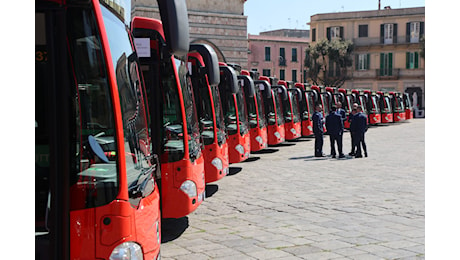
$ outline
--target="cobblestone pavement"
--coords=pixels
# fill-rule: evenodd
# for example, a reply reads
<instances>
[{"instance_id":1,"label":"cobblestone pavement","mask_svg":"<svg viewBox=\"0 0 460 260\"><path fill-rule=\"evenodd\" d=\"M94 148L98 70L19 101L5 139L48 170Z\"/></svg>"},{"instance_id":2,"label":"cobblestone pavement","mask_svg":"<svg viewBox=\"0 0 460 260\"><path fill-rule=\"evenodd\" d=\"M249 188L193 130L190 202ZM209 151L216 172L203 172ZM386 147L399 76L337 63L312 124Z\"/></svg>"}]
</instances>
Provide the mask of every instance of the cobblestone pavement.
<instances>
[{"instance_id":1,"label":"cobblestone pavement","mask_svg":"<svg viewBox=\"0 0 460 260\"><path fill-rule=\"evenodd\" d=\"M371 127L366 135L369 158L314 158L314 138L306 138L267 149L260 153L251 154L249 161L231 165L230 174L219 181L207 185L207 197L197 210L186 217L178 219L165 219L162 226L163 230L162 259L341 259L425 259L425 187L425 119L413 119L405 122ZM347 131L344 135L344 152L350 152L350 135ZM330 154L329 137L325 136L324 153Z\"/></svg>"}]
</instances>

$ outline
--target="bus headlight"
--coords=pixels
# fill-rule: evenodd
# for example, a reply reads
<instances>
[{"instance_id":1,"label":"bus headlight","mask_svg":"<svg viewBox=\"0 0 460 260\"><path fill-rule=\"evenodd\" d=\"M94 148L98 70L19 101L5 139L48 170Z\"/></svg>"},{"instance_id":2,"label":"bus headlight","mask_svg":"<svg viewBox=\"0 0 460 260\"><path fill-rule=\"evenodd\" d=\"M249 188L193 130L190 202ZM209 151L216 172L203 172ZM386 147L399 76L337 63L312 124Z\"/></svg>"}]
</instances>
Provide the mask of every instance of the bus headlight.
<instances>
[{"instance_id":1,"label":"bus headlight","mask_svg":"<svg viewBox=\"0 0 460 260\"><path fill-rule=\"evenodd\" d=\"M112 252L109 259L112 260L143 260L143 254L142 249L137 243L131 242L124 242L115 248Z\"/></svg>"},{"instance_id":2,"label":"bus headlight","mask_svg":"<svg viewBox=\"0 0 460 260\"><path fill-rule=\"evenodd\" d=\"M218 169L219 171L223 169L223 164L221 159L219 158L214 158L212 161L212 165Z\"/></svg>"},{"instance_id":3,"label":"bus headlight","mask_svg":"<svg viewBox=\"0 0 460 260\"><path fill-rule=\"evenodd\" d=\"M244 153L244 147L240 144L238 144L235 148L235 150L239 152L239 153L243 155Z\"/></svg>"},{"instance_id":4,"label":"bus headlight","mask_svg":"<svg viewBox=\"0 0 460 260\"><path fill-rule=\"evenodd\" d=\"M261 136L257 136L255 139L258 143L263 144L263 140Z\"/></svg>"},{"instance_id":5,"label":"bus headlight","mask_svg":"<svg viewBox=\"0 0 460 260\"><path fill-rule=\"evenodd\" d=\"M280 138L281 136L279 132L275 132L274 134L276 138Z\"/></svg>"},{"instance_id":6,"label":"bus headlight","mask_svg":"<svg viewBox=\"0 0 460 260\"><path fill-rule=\"evenodd\" d=\"M197 189L196 185L193 181L189 180L184 181L180 187L181 192L182 191L190 197L190 198L198 196L197 195Z\"/></svg>"},{"instance_id":7,"label":"bus headlight","mask_svg":"<svg viewBox=\"0 0 460 260\"><path fill-rule=\"evenodd\" d=\"M293 135L296 135L296 130L293 128L291 128L290 131Z\"/></svg>"}]
</instances>

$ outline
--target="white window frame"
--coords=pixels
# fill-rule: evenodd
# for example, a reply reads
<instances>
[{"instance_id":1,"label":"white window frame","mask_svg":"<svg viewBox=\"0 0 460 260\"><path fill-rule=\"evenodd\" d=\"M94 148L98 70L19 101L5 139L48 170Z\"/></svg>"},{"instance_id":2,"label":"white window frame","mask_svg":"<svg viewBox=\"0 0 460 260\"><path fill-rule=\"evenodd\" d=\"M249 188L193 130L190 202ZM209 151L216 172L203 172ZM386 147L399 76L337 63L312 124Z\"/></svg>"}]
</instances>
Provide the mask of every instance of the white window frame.
<instances>
[{"instance_id":1,"label":"white window frame","mask_svg":"<svg viewBox=\"0 0 460 260\"><path fill-rule=\"evenodd\" d=\"M340 27L338 26L334 26L336 27L330 27L330 39L333 40L337 39L341 39L340 34Z\"/></svg>"},{"instance_id":2,"label":"white window frame","mask_svg":"<svg viewBox=\"0 0 460 260\"><path fill-rule=\"evenodd\" d=\"M366 54L359 54L358 57L358 70L369 70L369 68L367 68L367 61L368 55Z\"/></svg>"},{"instance_id":3,"label":"white window frame","mask_svg":"<svg viewBox=\"0 0 460 260\"><path fill-rule=\"evenodd\" d=\"M410 22L410 43L418 43L420 38L420 22Z\"/></svg>"},{"instance_id":4,"label":"white window frame","mask_svg":"<svg viewBox=\"0 0 460 260\"><path fill-rule=\"evenodd\" d=\"M394 25L392 24L384 24L384 44L392 44L393 42L393 35Z\"/></svg>"}]
</instances>

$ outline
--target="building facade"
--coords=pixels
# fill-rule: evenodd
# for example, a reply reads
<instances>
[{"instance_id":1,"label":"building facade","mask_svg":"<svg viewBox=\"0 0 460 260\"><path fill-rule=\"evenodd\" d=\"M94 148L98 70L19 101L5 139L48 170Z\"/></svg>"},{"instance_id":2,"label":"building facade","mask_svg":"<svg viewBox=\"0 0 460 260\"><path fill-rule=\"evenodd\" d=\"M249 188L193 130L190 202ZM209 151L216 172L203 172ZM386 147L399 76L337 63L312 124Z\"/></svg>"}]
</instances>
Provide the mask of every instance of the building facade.
<instances>
[{"instance_id":1,"label":"building facade","mask_svg":"<svg viewBox=\"0 0 460 260\"><path fill-rule=\"evenodd\" d=\"M247 68L247 54L248 50L247 37L247 16L244 16L244 4L246 0L228 0L224 1L218 0L186 0L187 5L189 22L191 43L205 43L211 46L216 52L220 61L230 63L235 63L240 64L243 68ZM156 0L132 0L132 15L160 19L158 5Z\"/></svg>"},{"instance_id":2,"label":"building facade","mask_svg":"<svg viewBox=\"0 0 460 260\"><path fill-rule=\"evenodd\" d=\"M382 10L319 14L311 16L310 26L311 38L311 44L325 38L329 40L335 39L352 40L355 46L354 53L354 64L348 71L347 80L344 87L351 89L360 89L383 90L406 92L416 97L416 102L419 109L423 110L425 106L425 61L421 54L422 53L424 33L425 7L394 9L388 8Z\"/></svg>"},{"instance_id":3,"label":"building facade","mask_svg":"<svg viewBox=\"0 0 460 260\"><path fill-rule=\"evenodd\" d=\"M308 32L307 30L276 30L278 31L264 32L260 33L260 35L248 35L248 70L257 71L260 75L269 76L274 76L282 80L298 82L303 82L305 77L305 67L303 62L305 54L305 50L309 43ZM291 37L291 35L296 36L301 36L299 37Z\"/></svg>"}]
</instances>

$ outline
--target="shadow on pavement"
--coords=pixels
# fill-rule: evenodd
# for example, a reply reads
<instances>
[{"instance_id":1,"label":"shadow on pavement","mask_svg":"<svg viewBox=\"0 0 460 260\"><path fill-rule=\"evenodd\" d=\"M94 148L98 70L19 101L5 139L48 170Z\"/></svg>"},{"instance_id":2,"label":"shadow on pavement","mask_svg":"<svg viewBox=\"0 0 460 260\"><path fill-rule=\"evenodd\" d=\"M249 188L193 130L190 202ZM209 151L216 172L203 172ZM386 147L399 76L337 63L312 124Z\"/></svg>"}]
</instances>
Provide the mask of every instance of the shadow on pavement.
<instances>
[{"instance_id":1,"label":"shadow on pavement","mask_svg":"<svg viewBox=\"0 0 460 260\"><path fill-rule=\"evenodd\" d=\"M206 198L212 197L218 190L219 188L220 187L216 184L206 184L205 190L206 194Z\"/></svg>"},{"instance_id":2,"label":"shadow on pavement","mask_svg":"<svg viewBox=\"0 0 460 260\"><path fill-rule=\"evenodd\" d=\"M279 151L279 149L275 149L267 148L259 151L253 152L250 153L253 154L264 154L273 153Z\"/></svg>"},{"instance_id":3,"label":"shadow on pavement","mask_svg":"<svg viewBox=\"0 0 460 260\"><path fill-rule=\"evenodd\" d=\"M184 217L175 219L174 218L170 218L162 219L161 224L161 242L164 243L175 240L181 236L189 226L189 221L187 216Z\"/></svg>"},{"instance_id":4,"label":"shadow on pavement","mask_svg":"<svg viewBox=\"0 0 460 260\"><path fill-rule=\"evenodd\" d=\"M248 159L243 162L251 162L256 161L260 159L260 157L249 157Z\"/></svg>"},{"instance_id":5,"label":"shadow on pavement","mask_svg":"<svg viewBox=\"0 0 460 260\"><path fill-rule=\"evenodd\" d=\"M241 171L242 169L242 167L229 167L229 174L228 172L227 176L231 176L235 175Z\"/></svg>"}]
</instances>

